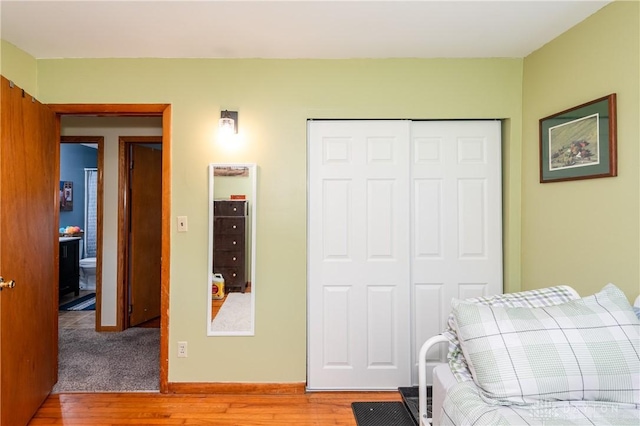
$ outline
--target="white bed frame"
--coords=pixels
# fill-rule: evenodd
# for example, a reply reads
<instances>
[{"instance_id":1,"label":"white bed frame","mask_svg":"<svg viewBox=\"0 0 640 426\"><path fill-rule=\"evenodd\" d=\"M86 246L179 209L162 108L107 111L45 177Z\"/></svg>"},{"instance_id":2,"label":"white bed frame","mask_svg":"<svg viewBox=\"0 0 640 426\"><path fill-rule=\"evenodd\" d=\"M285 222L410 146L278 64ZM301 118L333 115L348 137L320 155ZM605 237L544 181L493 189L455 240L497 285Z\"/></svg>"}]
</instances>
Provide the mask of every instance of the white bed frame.
<instances>
[{"instance_id":1,"label":"white bed frame","mask_svg":"<svg viewBox=\"0 0 640 426\"><path fill-rule=\"evenodd\" d=\"M420 426L429 426L433 423L434 425L439 424L439 417L444 397L449 386L457 382L451 371L447 363L441 364L434 368L433 373L432 398L432 412L433 418L428 417L427 408L427 384L426 355L433 346L440 343L448 343L449 341L444 335L436 335L425 342L420 349L418 361L419 389L419 416ZM445 383L438 383L436 376L436 370L440 372L440 377L444 380L448 380L449 378L443 379L446 374L444 370L448 371L450 378L453 382L449 382L446 388L441 387ZM440 406L436 407L436 399L437 399Z\"/></svg>"}]
</instances>

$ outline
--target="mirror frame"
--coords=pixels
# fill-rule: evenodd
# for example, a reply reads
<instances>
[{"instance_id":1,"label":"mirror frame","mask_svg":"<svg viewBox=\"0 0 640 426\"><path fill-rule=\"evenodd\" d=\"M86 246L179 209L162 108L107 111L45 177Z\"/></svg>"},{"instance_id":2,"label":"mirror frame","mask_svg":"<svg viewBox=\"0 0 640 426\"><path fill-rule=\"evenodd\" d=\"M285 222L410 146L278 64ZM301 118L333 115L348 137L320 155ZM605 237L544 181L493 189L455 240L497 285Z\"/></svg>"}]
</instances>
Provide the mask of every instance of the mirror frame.
<instances>
[{"instance_id":1,"label":"mirror frame","mask_svg":"<svg viewBox=\"0 0 640 426\"><path fill-rule=\"evenodd\" d=\"M208 242L208 259L207 306L207 336L251 336L255 335L255 293L256 231L256 219L257 179L257 165L254 163L210 163L208 168L209 176L209 186L208 207L209 211ZM214 213L214 169L217 167L247 167L249 170L252 189L252 197L246 199L250 202L248 207L250 232L249 239L251 244L250 251L250 263L249 278L251 285L251 326L249 330L245 331L212 331L212 303L213 291L212 287L213 273Z\"/></svg>"}]
</instances>

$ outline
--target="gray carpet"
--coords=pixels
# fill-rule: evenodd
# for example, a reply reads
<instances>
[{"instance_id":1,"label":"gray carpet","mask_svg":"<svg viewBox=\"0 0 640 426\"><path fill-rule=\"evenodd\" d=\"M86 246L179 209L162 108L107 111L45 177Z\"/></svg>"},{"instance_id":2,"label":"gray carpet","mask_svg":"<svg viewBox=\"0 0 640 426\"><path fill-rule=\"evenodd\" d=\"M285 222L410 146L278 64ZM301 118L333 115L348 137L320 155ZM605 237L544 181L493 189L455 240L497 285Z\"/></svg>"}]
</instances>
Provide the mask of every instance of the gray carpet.
<instances>
[{"instance_id":1,"label":"gray carpet","mask_svg":"<svg viewBox=\"0 0 640 426\"><path fill-rule=\"evenodd\" d=\"M159 342L160 330L156 328L131 328L121 332L106 332L98 333L89 329L61 329L59 333L59 379L52 393L75 392L157 391L159 387Z\"/></svg>"}]
</instances>

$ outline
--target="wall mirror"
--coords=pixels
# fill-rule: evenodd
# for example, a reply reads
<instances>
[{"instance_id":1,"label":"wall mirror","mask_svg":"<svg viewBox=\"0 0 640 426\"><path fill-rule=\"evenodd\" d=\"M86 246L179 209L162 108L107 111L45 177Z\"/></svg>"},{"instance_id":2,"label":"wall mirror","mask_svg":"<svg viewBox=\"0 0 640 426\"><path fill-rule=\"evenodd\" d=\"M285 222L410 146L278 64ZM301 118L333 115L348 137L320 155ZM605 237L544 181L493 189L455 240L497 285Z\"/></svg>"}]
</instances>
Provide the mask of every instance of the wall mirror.
<instances>
[{"instance_id":1,"label":"wall mirror","mask_svg":"<svg viewBox=\"0 0 640 426\"><path fill-rule=\"evenodd\" d=\"M255 305L255 271L256 191L257 173L255 164L227 164L211 163L209 168L209 262L207 334L211 336L254 335Z\"/></svg>"}]
</instances>

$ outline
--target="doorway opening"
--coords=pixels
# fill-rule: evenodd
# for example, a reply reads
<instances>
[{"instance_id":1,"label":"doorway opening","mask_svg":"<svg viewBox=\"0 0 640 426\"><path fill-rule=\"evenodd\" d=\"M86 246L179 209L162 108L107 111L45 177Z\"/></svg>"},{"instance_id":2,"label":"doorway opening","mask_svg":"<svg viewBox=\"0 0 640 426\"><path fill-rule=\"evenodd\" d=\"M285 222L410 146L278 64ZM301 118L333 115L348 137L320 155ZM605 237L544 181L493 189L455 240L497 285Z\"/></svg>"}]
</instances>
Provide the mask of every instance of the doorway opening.
<instances>
[{"instance_id":1,"label":"doorway opening","mask_svg":"<svg viewBox=\"0 0 640 426\"><path fill-rule=\"evenodd\" d=\"M98 331L101 327L100 321L102 262L103 184L102 172L104 165L104 136L60 136L60 187L65 182L72 182L72 206L60 207L59 224L60 241L72 237L78 238L78 265L70 269L74 283L67 291L59 293L59 304L60 308L59 323L61 328L73 327L92 328ZM67 230L73 231L77 231L68 234Z\"/></svg>"},{"instance_id":2,"label":"doorway opening","mask_svg":"<svg viewBox=\"0 0 640 426\"><path fill-rule=\"evenodd\" d=\"M162 166L161 178L160 241L160 308L159 387L161 393L168 393L168 313L169 301L170 229L170 178L171 160L168 155L164 155L161 160ZM167 104L49 104L48 107L55 113L58 124L58 134L60 130L60 121L63 116L126 117L161 117L162 135L164 135L162 142L165 152L170 152L170 128L171 106ZM125 322L123 316L118 314L114 325L106 325L102 322L101 331L124 331ZM118 307L115 311L119 313L123 312L125 297L123 290L119 288L113 296Z\"/></svg>"}]
</instances>

